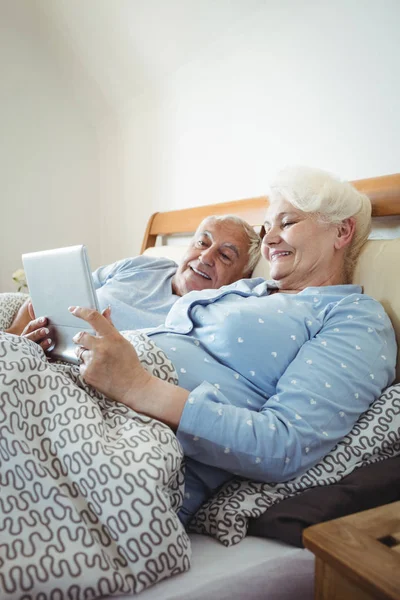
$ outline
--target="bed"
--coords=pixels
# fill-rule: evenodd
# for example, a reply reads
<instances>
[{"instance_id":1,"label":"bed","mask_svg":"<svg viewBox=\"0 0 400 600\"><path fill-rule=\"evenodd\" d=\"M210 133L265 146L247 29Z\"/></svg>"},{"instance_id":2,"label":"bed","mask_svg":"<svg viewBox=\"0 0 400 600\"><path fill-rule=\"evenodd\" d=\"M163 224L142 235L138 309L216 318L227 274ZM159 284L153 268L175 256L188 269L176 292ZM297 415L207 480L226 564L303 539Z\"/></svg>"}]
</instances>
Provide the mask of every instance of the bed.
<instances>
[{"instance_id":1,"label":"bed","mask_svg":"<svg viewBox=\"0 0 400 600\"><path fill-rule=\"evenodd\" d=\"M213 515L214 525L206 525L200 520L190 535L192 552L191 567L188 571L158 582L140 593L142 600L169 599L201 599L205 598L256 599L266 598L281 599L300 597L306 599L313 597L314 555L300 545L302 532L307 525L400 499L400 385L393 385L387 395L382 398L376 418L385 421L384 434L380 443L374 442L367 454L370 460L362 463L355 461L351 468L321 482L316 475L310 490L299 487L287 491L240 487L240 483L224 497L216 498L214 504L208 507L208 515ZM380 300L392 321L400 345L400 280L398 273L400 241L397 237L400 220L400 173L353 182L356 187L370 196L377 233L373 233L358 262L353 282L363 284L365 292ZM211 214L235 213L245 219L262 233L262 226L268 198L261 197L154 214L149 220L143 240L142 252L156 256L167 256L178 261L186 249L181 236L189 235L195 230L200 220ZM253 275L268 277L266 264L259 262ZM260 508L254 498L264 494L270 499ZM350 501L346 489L346 480L350 481L352 496ZM237 533L229 536L223 533L227 526ZM396 383L400 382L400 362L398 358ZM131 595L113 595L118 599L134 597ZM178 235L179 245L173 242Z\"/></svg>"}]
</instances>

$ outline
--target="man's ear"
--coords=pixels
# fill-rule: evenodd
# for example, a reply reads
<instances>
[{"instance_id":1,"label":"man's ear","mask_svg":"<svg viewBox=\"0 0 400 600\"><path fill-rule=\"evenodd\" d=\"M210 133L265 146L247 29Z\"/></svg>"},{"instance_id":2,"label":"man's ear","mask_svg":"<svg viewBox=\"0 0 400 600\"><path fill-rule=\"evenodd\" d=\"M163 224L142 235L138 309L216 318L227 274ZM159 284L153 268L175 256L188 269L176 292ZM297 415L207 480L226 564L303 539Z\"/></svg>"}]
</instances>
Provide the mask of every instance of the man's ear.
<instances>
[{"instance_id":1,"label":"man's ear","mask_svg":"<svg viewBox=\"0 0 400 600\"><path fill-rule=\"evenodd\" d=\"M335 248L338 249L344 248L350 244L353 238L355 231L355 217L350 217L343 220L337 227L337 234L335 242Z\"/></svg>"}]
</instances>

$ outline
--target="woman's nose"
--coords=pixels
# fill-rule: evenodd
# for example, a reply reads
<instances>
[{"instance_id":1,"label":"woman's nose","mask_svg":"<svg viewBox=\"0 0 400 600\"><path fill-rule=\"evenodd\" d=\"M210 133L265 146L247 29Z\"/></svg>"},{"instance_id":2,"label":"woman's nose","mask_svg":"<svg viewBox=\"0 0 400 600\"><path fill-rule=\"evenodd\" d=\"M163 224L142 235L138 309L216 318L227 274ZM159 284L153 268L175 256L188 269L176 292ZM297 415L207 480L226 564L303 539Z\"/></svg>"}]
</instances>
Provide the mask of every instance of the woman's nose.
<instances>
[{"instance_id":1,"label":"woman's nose","mask_svg":"<svg viewBox=\"0 0 400 600\"><path fill-rule=\"evenodd\" d=\"M265 233L262 242L264 244L275 243L279 241L280 241L280 231L278 227L269 227L269 229L265 231Z\"/></svg>"}]
</instances>

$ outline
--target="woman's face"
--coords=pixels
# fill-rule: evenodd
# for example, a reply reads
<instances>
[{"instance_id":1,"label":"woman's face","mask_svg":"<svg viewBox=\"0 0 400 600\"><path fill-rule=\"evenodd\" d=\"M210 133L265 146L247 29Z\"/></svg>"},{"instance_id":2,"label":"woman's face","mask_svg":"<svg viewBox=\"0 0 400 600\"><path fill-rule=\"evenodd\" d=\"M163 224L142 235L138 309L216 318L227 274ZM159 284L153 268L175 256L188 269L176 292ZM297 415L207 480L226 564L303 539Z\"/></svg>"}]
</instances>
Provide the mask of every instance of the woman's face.
<instances>
[{"instance_id":1,"label":"woman's face","mask_svg":"<svg viewBox=\"0 0 400 600\"><path fill-rule=\"evenodd\" d=\"M282 198L276 198L270 205L267 211L265 223L266 232L262 244L262 254L270 264L270 276L277 282L280 289L301 291L304 287L327 285L342 282L336 280L342 276L342 262L339 262L335 250L338 228L334 225L319 222L314 214L304 212L296 208L286 200Z\"/></svg>"}]
</instances>

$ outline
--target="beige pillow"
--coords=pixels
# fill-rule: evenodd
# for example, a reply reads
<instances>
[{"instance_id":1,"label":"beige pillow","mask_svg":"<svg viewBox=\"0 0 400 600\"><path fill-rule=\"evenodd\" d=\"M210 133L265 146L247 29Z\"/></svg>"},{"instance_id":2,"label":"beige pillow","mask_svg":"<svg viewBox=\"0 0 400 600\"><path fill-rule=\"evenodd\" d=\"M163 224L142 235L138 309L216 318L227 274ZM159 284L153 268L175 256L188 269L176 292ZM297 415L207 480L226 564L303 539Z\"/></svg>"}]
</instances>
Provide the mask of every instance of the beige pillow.
<instances>
[{"instance_id":1,"label":"beige pillow","mask_svg":"<svg viewBox=\"0 0 400 600\"><path fill-rule=\"evenodd\" d=\"M400 344L400 239L392 239L390 240L369 240L364 247L359 258L354 275L353 282L363 286L363 291L377 300L381 303L390 318L395 330L398 347ZM398 352L397 360L396 375L396 382L400 380L400 356Z\"/></svg>"}]
</instances>

